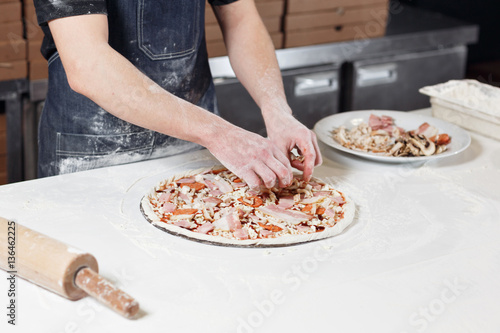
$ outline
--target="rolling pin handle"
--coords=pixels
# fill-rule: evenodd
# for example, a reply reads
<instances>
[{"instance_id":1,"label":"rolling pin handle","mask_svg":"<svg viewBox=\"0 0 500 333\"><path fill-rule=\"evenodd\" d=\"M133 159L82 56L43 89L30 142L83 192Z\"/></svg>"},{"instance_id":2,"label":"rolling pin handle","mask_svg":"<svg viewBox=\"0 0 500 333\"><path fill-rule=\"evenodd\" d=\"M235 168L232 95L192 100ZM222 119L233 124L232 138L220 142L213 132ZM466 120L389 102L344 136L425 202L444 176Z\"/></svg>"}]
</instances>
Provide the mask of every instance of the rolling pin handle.
<instances>
[{"instance_id":1,"label":"rolling pin handle","mask_svg":"<svg viewBox=\"0 0 500 333\"><path fill-rule=\"evenodd\" d=\"M137 301L126 293L113 285L89 267L83 267L75 273L74 284L80 288L103 304L109 307L121 315L127 318L131 318L135 316L139 309L139 305Z\"/></svg>"}]
</instances>

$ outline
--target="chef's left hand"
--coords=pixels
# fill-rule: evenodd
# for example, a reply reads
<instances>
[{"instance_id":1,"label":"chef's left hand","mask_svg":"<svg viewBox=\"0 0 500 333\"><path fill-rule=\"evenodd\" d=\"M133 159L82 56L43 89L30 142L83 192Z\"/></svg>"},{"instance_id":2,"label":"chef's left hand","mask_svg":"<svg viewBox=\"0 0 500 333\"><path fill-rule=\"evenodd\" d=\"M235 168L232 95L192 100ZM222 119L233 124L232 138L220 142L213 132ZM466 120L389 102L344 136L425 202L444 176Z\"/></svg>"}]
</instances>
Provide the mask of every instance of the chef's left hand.
<instances>
[{"instance_id":1,"label":"chef's left hand","mask_svg":"<svg viewBox=\"0 0 500 333\"><path fill-rule=\"evenodd\" d=\"M299 153L304 158L303 161L295 160L291 160L291 165L297 169L303 171L303 179L309 181L312 175L314 167L322 163L322 159L315 133L307 128L307 127L294 118L288 105L283 105L276 107L275 105L273 110L263 110L264 117L268 136L274 143L288 158L292 149L297 148Z\"/></svg>"}]
</instances>

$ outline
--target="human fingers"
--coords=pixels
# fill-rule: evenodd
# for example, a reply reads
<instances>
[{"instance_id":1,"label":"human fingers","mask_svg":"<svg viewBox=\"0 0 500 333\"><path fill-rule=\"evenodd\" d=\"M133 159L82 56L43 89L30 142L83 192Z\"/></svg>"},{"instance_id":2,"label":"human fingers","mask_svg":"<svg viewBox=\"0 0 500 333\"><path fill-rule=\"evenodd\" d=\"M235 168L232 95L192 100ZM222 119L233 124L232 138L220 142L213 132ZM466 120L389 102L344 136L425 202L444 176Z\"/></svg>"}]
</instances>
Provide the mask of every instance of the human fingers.
<instances>
[{"instance_id":1,"label":"human fingers","mask_svg":"<svg viewBox=\"0 0 500 333\"><path fill-rule=\"evenodd\" d=\"M276 160L275 166L270 168L275 172L278 177L280 187L285 187L291 184L293 176L292 167L289 160L281 150L276 147L274 150L273 154Z\"/></svg>"},{"instance_id":2,"label":"human fingers","mask_svg":"<svg viewBox=\"0 0 500 333\"><path fill-rule=\"evenodd\" d=\"M312 142L311 137L309 137L308 140L305 140L297 144L297 145L300 150L301 154L303 157L303 162L297 163L298 169L303 171L303 178L305 181L309 181L312 175L316 160L316 150Z\"/></svg>"},{"instance_id":3,"label":"human fingers","mask_svg":"<svg viewBox=\"0 0 500 333\"><path fill-rule=\"evenodd\" d=\"M315 150L316 155L315 166L317 166L321 165L323 161L322 158L321 152L319 147L316 135L312 130L311 132L313 145Z\"/></svg>"},{"instance_id":4,"label":"human fingers","mask_svg":"<svg viewBox=\"0 0 500 333\"><path fill-rule=\"evenodd\" d=\"M268 165L264 164L259 164L254 167L255 174L259 177L262 182L263 185L267 188L271 188L275 186L278 182L278 178L274 171L269 168Z\"/></svg>"},{"instance_id":5,"label":"human fingers","mask_svg":"<svg viewBox=\"0 0 500 333\"><path fill-rule=\"evenodd\" d=\"M246 172L236 173L239 177L243 179L251 189L254 189L259 188L264 185L261 179L255 172L253 169L248 169Z\"/></svg>"}]
</instances>

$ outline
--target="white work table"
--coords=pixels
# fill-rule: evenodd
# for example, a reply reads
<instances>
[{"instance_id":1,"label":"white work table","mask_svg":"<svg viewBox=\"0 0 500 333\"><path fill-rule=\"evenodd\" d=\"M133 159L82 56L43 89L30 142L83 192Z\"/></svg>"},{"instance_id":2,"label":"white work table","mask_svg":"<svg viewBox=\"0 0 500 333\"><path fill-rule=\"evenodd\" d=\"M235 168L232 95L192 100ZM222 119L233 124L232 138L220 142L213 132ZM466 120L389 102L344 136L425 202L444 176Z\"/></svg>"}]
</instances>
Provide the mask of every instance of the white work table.
<instances>
[{"instance_id":1,"label":"white work table","mask_svg":"<svg viewBox=\"0 0 500 333\"><path fill-rule=\"evenodd\" d=\"M276 248L238 248L207 245L170 235L152 226L142 217L139 207L140 198L161 179L182 171L216 164L215 159L205 150L179 156L0 186L0 215L92 254L97 258L101 274L140 301L142 312L138 319L128 321L89 298L72 302L18 278L17 326L7 325L7 279L0 278L0 332L131 332L381 332L385 333L442 332L500 332L500 142L472 133L472 145L461 154L420 164L385 164L354 157L322 145L324 164L315 170L315 176L328 181L351 197L358 207L353 224L340 235L329 239L295 246Z\"/></svg>"}]
</instances>

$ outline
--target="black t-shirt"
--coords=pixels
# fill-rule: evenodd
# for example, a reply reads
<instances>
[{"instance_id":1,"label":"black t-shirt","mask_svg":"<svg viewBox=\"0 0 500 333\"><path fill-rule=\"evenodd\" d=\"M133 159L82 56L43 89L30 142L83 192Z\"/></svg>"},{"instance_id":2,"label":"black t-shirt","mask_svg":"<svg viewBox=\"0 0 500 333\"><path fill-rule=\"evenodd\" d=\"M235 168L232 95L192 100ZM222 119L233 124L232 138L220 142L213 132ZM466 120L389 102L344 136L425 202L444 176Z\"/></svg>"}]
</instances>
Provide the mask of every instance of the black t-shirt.
<instances>
[{"instance_id":1,"label":"black t-shirt","mask_svg":"<svg viewBox=\"0 0 500 333\"><path fill-rule=\"evenodd\" d=\"M34 0L34 4L36 9L38 23L41 27L45 35L41 50L44 57L48 60L56 51L56 47L52 35L48 26L48 21L60 18L73 16L93 14L108 14L107 4L107 0L65 0L61 1L41 0ZM236 1L238 0L207 0L211 5L216 6L225 5Z\"/></svg>"}]
</instances>

